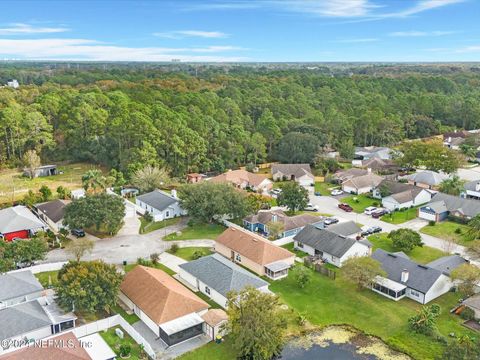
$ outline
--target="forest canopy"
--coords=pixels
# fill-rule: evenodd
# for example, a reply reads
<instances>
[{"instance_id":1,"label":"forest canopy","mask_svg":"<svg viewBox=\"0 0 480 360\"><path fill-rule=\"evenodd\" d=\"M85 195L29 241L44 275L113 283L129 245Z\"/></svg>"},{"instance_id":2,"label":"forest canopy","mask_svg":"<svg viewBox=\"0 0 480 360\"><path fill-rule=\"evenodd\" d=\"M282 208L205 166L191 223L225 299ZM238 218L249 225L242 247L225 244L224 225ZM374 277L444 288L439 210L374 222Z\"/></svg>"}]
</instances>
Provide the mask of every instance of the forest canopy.
<instances>
[{"instance_id":1,"label":"forest canopy","mask_svg":"<svg viewBox=\"0 0 480 360\"><path fill-rule=\"evenodd\" d=\"M44 162L62 160L87 161L124 171L128 177L146 165L165 167L176 177L191 171L223 170L249 163L256 163L266 160L289 159L290 148L305 152L294 156L291 161L313 161L315 153L328 145L345 155L352 154L352 146L393 145L403 140L435 135L446 129L457 128L471 129L480 127L480 75L474 72L448 72L441 74L420 72L390 73L383 71L373 76L356 73L336 76L298 69L270 71L240 68L227 74L220 71L205 71L196 76L188 72L145 69L134 67L124 71L115 68L110 70L92 69L46 71L38 68L9 68L0 73L2 81L7 75L18 76L21 85L19 89L0 88L0 163L19 166L27 150L36 150Z\"/></svg>"}]
</instances>

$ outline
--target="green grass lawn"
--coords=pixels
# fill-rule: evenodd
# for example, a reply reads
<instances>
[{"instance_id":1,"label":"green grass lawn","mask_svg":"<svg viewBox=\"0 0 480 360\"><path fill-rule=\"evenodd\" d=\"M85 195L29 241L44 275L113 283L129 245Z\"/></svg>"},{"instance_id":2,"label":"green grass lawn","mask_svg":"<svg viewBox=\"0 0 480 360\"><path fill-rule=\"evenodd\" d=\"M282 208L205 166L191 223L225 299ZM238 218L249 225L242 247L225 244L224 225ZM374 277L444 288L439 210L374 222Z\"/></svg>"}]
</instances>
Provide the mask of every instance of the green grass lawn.
<instances>
[{"instance_id":1,"label":"green grass lawn","mask_svg":"<svg viewBox=\"0 0 480 360\"><path fill-rule=\"evenodd\" d=\"M199 291L198 291L194 294L196 295L209 304L211 308L216 309L223 309L221 306L211 299L206 295Z\"/></svg>"},{"instance_id":2,"label":"green grass lawn","mask_svg":"<svg viewBox=\"0 0 480 360\"><path fill-rule=\"evenodd\" d=\"M281 247L286 249L296 254L296 256L302 258L308 256L308 254L302 251L295 249L294 248L294 242L288 244L286 244L282 246Z\"/></svg>"},{"instance_id":3,"label":"green grass lawn","mask_svg":"<svg viewBox=\"0 0 480 360\"><path fill-rule=\"evenodd\" d=\"M183 360L229 360L236 359L237 357L227 336L224 341L220 344L216 344L215 342L211 342L191 352L185 354L176 359Z\"/></svg>"},{"instance_id":4,"label":"green grass lawn","mask_svg":"<svg viewBox=\"0 0 480 360\"><path fill-rule=\"evenodd\" d=\"M421 232L425 234L444 239L454 239L455 242L461 245L468 245L469 241L470 241L466 235L468 230L468 226L450 221L444 221L437 223L433 226L428 225L420 229L420 233Z\"/></svg>"},{"instance_id":5,"label":"green grass lawn","mask_svg":"<svg viewBox=\"0 0 480 360\"><path fill-rule=\"evenodd\" d=\"M346 203L352 207L354 212L359 213L363 213L365 209L366 208L370 206L379 206L380 204L380 200L371 198L364 194L359 194L361 195L353 195L345 197L340 200L342 203Z\"/></svg>"},{"instance_id":6,"label":"green grass lawn","mask_svg":"<svg viewBox=\"0 0 480 360\"><path fill-rule=\"evenodd\" d=\"M315 182L314 190L315 192L319 192L324 196L330 195L331 191L340 187L340 186L334 184L323 182L317 182L319 181Z\"/></svg>"},{"instance_id":7,"label":"green grass lawn","mask_svg":"<svg viewBox=\"0 0 480 360\"><path fill-rule=\"evenodd\" d=\"M414 261L421 264L426 264L441 257L447 255L442 250L426 246L414 248L410 253L406 254ZM368 240L372 243L373 247L373 251L379 248L389 252L396 252L400 250L394 248L391 240L387 238L388 233L381 233L379 234L374 234L368 237Z\"/></svg>"},{"instance_id":8,"label":"green grass lawn","mask_svg":"<svg viewBox=\"0 0 480 360\"><path fill-rule=\"evenodd\" d=\"M117 304L112 308L113 312L122 316L129 324L133 324L139 321L140 320L137 315L133 314L135 313L129 314Z\"/></svg>"},{"instance_id":9,"label":"green grass lawn","mask_svg":"<svg viewBox=\"0 0 480 360\"><path fill-rule=\"evenodd\" d=\"M415 219L417 216L417 207L413 207L415 208L410 208L404 211L395 211L389 214L387 214L381 217L381 220L392 224L400 224L405 222L411 220Z\"/></svg>"},{"instance_id":10,"label":"green grass lawn","mask_svg":"<svg viewBox=\"0 0 480 360\"><path fill-rule=\"evenodd\" d=\"M115 334L115 329L122 327L118 327L111 328L105 331L99 333L104 340L117 355L120 359L120 354L119 349L121 344L126 344L130 345L131 349L131 353L129 359L134 360L147 358L141 355L143 351L139 345L130 337L126 331L122 329L125 338L121 339Z\"/></svg>"},{"instance_id":11,"label":"green grass lawn","mask_svg":"<svg viewBox=\"0 0 480 360\"><path fill-rule=\"evenodd\" d=\"M333 216L332 214L324 213L316 211L296 211L293 215L290 210L285 212L288 216L293 216L303 214L307 214L315 216L322 216L329 217Z\"/></svg>"},{"instance_id":12,"label":"green grass lawn","mask_svg":"<svg viewBox=\"0 0 480 360\"><path fill-rule=\"evenodd\" d=\"M57 282L58 271L50 271L46 272L43 272L35 274L35 276L45 289L49 287L49 278L51 281L51 285L55 285Z\"/></svg>"},{"instance_id":13,"label":"green grass lawn","mask_svg":"<svg viewBox=\"0 0 480 360\"><path fill-rule=\"evenodd\" d=\"M146 265L144 266L147 266L155 268L162 270L168 274L170 275L174 275L176 274L175 271L171 270L171 269L164 265L159 263L155 264L153 264L150 262L146 262ZM132 263L134 264L129 264L124 267L124 271L127 272L131 271L134 267L138 265L137 263Z\"/></svg>"},{"instance_id":14,"label":"green grass lawn","mask_svg":"<svg viewBox=\"0 0 480 360\"><path fill-rule=\"evenodd\" d=\"M166 251L169 253L179 257L188 261L190 261L195 260L193 256L195 252L199 252L203 255L201 256L206 256L212 254L212 252L209 248L203 247L182 247L184 248L180 248L174 253L170 250Z\"/></svg>"},{"instance_id":15,"label":"green grass lawn","mask_svg":"<svg viewBox=\"0 0 480 360\"><path fill-rule=\"evenodd\" d=\"M140 234L144 234L147 233L170 226L177 224L181 221L181 217L178 217L156 222L148 222L142 217L140 217L140 221L141 223L139 231Z\"/></svg>"},{"instance_id":16,"label":"green grass lawn","mask_svg":"<svg viewBox=\"0 0 480 360\"><path fill-rule=\"evenodd\" d=\"M181 235L178 236L174 233L168 235L163 239L168 241L179 240L184 240L207 239L216 239L226 228L225 226L218 224L194 224L182 230Z\"/></svg>"}]
</instances>

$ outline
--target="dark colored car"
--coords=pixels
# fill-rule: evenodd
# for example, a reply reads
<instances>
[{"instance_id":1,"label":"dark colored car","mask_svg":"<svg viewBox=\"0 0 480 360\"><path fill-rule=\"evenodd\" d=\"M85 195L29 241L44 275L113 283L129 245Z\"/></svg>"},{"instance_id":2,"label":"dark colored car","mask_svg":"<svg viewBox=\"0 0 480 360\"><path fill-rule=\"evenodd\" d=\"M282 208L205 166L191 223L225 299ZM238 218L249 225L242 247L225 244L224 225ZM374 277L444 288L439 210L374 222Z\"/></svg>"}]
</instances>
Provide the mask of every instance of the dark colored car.
<instances>
[{"instance_id":1,"label":"dark colored car","mask_svg":"<svg viewBox=\"0 0 480 360\"><path fill-rule=\"evenodd\" d=\"M317 196L321 196L323 195L319 192L315 192L314 195Z\"/></svg>"},{"instance_id":2,"label":"dark colored car","mask_svg":"<svg viewBox=\"0 0 480 360\"><path fill-rule=\"evenodd\" d=\"M361 235L363 237L368 236L372 234L378 233L382 231L382 228L378 226L373 226L362 232Z\"/></svg>"},{"instance_id":3,"label":"dark colored car","mask_svg":"<svg viewBox=\"0 0 480 360\"><path fill-rule=\"evenodd\" d=\"M324 225L326 226L340 222L339 221L339 220L335 218L328 218L324 220Z\"/></svg>"},{"instance_id":4,"label":"dark colored car","mask_svg":"<svg viewBox=\"0 0 480 360\"><path fill-rule=\"evenodd\" d=\"M373 213L372 212L372 217L377 219L384 215L389 214L389 211L385 209L380 209L378 210Z\"/></svg>"},{"instance_id":5,"label":"dark colored car","mask_svg":"<svg viewBox=\"0 0 480 360\"><path fill-rule=\"evenodd\" d=\"M352 212L353 210L353 208L349 205L344 203L340 203L339 205L338 203L338 207L343 210L347 212Z\"/></svg>"},{"instance_id":6,"label":"dark colored car","mask_svg":"<svg viewBox=\"0 0 480 360\"><path fill-rule=\"evenodd\" d=\"M83 229L72 229L71 232L71 234L77 237L84 237L85 235L85 233Z\"/></svg>"}]
</instances>

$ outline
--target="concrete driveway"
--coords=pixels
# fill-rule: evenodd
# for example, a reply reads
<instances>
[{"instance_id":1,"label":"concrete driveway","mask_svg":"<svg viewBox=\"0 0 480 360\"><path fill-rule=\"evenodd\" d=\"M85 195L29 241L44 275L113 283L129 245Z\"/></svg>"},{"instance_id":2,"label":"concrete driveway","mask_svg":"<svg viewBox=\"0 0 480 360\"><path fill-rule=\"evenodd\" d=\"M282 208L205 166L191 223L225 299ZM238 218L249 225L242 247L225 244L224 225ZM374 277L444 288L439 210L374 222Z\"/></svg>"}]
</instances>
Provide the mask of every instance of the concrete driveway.
<instances>
[{"instance_id":1,"label":"concrete driveway","mask_svg":"<svg viewBox=\"0 0 480 360\"><path fill-rule=\"evenodd\" d=\"M457 170L457 174L462 180L469 181L479 180L480 178L480 165L470 168L466 169L462 168Z\"/></svg>"}]
</instances>

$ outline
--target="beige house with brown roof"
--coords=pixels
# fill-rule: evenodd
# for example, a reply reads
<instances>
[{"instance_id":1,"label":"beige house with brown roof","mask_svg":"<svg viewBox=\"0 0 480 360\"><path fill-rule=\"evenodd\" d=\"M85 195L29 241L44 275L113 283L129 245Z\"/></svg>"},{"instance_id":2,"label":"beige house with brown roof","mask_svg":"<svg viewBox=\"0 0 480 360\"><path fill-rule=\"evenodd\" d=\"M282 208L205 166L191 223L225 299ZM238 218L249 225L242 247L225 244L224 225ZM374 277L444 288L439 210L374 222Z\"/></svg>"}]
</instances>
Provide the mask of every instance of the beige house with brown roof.
<instances>
[{"instance_id":1,"label":"beige house with brown roof","mask_svg":"<svg viewBox=\"0 0 480 360\"><path fill-rule=\"evenodd\" d=\"M216 240L215 247L215 251L234 262L238 263L242 265L261 276L264 275L274 280L288 276L288 270L294 263L295 255L289 251L273 244L269 241L264 239L260 236L244 229L230 227L221 234Z\"/></svg>"},{"instance_id":2,"label":"beige house with brown roof","mask_svg":"<svg viewBox=\"0 0 480 360\"><path fill-rule=\"evenodd\" d=\"M169 346L177 344L203 333L204 320L202 318L209 308L208 304L172 277L161 270L138 265L126 275L120 287L119 299L140 318L142 322L146 325L164 342Z\"/></svg>"},{"instance_id":3,"label":"beige house with brown roof","mask_svg":"<svg viewBox=\"0 0 480 360\"><path fill-rule=\"evenodd\" d=\"M250 188L255 191L260 192L266 192L272 189L273 182L266 177L243 170L230 170L224 173L210 179L210 181L220 183L232 183L236 187L242 189Z\"/></svg>"},{"instance_id":4,"label":"beige house with brown roof","mask_svg":"<svg viewBox=\"0 0 480 360\"><path fill-rule=\"evenodd\" d=\"M384 178L378 175L377 175L370 172L365 175L352 178L342 183L342 190L347 193L357 194L361 194L371 192L375 188L382 182Z\"/></svg>"}]
</instances>

